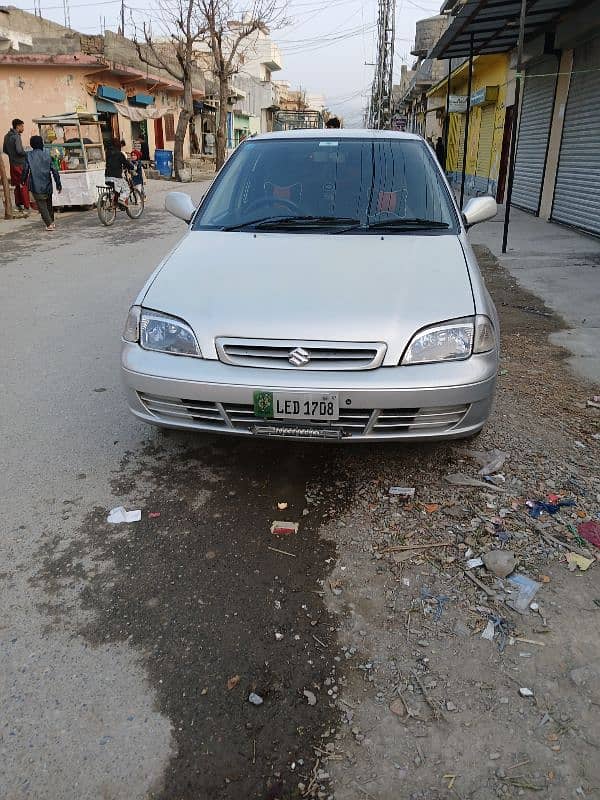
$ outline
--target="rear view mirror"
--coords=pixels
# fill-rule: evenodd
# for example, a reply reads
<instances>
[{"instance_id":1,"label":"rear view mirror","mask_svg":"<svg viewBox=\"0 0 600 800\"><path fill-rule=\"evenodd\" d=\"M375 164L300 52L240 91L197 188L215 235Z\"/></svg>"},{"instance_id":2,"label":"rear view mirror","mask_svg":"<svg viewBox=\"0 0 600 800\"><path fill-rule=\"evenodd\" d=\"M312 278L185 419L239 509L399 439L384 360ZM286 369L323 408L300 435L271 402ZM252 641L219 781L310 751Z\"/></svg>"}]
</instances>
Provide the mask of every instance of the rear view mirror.
<instances>
[{"instance_id":1,"label":"rear view mirror","mask_svg":"<svg viewBox=\"0 0 600 800\"><path fill-rule=\"evenodd\" d=\"M476 224L489 220L496 216L497 212L497 204L494 198L490 196L483 196L470 199L463 210L463 217L466 227L469 228Z\"/></svg>"},{"instance_id":2,"label":"rear view mirror","mask_svg":"<svg viewBox=\"0 0 600 800\"><path fill-rule=\"evenodd\" d=\"M171 192L166 195L165 202L165 209L176 217L188 223L191 221L192 217L195 212L196 208L191 198L188 194L181 192Z\"/></svg>"}]
</instances>

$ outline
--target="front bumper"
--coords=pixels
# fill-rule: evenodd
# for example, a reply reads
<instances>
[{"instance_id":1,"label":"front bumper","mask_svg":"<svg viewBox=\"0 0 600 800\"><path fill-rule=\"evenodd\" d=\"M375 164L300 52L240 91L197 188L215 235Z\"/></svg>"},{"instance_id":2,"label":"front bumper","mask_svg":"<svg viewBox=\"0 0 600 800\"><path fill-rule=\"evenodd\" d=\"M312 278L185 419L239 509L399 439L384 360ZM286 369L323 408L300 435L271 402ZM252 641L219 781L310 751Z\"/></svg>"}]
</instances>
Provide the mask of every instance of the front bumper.
<instances>
[{"instance_id":1,"label":"front bumper","mask_svg":"<svg viewBox=\"0 0 600 800\"><path fill-rule=\"evenodd\" d=\"M346 441L434 440L460 438L474 434L482 428L491 412L498 365L496 352L474 356L462 362L400 367L382 367L368 372L284 370L231 366L216 360L181 357L147 351L137 345L124 342L122 353L122 372L131 413L148 423L165 427L238 435L311 440L324 438ZM328 423L263 420L253 415L253 394L255 390L269 391L336 392L339 396L340 420Z\"/></svg>"}]
</instances>

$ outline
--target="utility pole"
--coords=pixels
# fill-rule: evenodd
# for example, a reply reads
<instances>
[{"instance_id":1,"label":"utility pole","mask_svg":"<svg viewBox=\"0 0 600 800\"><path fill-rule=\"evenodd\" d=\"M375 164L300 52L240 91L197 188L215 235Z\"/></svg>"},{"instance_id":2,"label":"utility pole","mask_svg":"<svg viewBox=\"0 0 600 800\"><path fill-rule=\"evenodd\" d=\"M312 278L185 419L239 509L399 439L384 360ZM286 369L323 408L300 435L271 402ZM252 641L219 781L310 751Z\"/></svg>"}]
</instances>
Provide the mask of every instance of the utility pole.
<instances>
[{"instance_id":1,"label":"utility pole","mask_svg":"<svg viewBox=\"0 0 600 800\"><path fill-rule=\"evenodd\" d=\"M121 34L124 38L125 34L125 5L124 0L121 0Z\"/></svg>"},{"instance_id":2,"label":"utility pole","mask_svg":"<svg viewBox=\"0 0 600 800\"><path fill-rule=\"evenodd\" d=\"M376 129L381 129L391 124L392 104L392 95L395 31L395 22L396 0L378 0L378 39L377 56L369 108L368 127Z\"/></svg>"},{"instance_id":3,"label":"utility pole","mask_svg":"<svg viewBox=\"0 0 600 800\"><path fill-rule=\"evenodd\" d=\"M71 26L70 19L70 15L69 0L63 0L64 23L65 27L70 28Z\"/></svg>"}]
</instances>

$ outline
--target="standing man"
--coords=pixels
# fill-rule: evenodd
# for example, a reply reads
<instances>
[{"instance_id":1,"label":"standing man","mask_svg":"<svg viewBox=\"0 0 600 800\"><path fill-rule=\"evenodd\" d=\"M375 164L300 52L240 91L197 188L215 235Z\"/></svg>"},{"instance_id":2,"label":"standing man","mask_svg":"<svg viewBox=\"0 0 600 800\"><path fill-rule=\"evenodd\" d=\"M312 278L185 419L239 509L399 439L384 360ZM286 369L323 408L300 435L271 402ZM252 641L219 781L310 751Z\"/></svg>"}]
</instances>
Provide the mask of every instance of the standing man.
<instances>
[{"instance_id":1,"label":"standing man","mask_svg":"<svg viewBox=\"0 0 600 800\"><path fill-rule=\"evenodd\" d=\"M24 130L24 122L18 118L12 119L12 126L5 136L3 144L3 152L9 157L11 183L14 187L15 203L16 208L22 215L27 216L30 205L29 194L27 188L23 186L23 173L28 160L22 144L21 135Z\"/></svg>"},{"instance_id":2,"label":"standing man","mask_svg":"<svg viewBox=\"0 0 600 800\"><path fill-rule=\"evenodd\" d=\"M25 167L23 171L22 179L23 183L28 185L33 195L48 232L55 230L52 196L53 190L52 181L53 177L58 194L62 191L60 176L53 164L49 153L44 150L44 144L41 136L32 136L30 140L31 152L27 154Z\"/></svg>"},{"instance_id":3,"label":"standing man","mask_svg":"<svg viewBox=\"0 0 600 800\"><path fill-rule=\"evenodd\" d=\"M146 139L144 134L140 134L139 139L139 149L141 153L141 160L145 162L150 162L150 155L148 143Z\"/></svg>"},{"instance_id":4,"label":"standing man","mask_svg":"<svg viewBox=\"0 0 600 800\"><path fill-rule=\"evenodd\" d=\"M438 137L437 142L435 146L435 150L437 158L443 170L445 170L445 163L446 159L445 146L442 137Z\"/></svg>"}]
</instances>

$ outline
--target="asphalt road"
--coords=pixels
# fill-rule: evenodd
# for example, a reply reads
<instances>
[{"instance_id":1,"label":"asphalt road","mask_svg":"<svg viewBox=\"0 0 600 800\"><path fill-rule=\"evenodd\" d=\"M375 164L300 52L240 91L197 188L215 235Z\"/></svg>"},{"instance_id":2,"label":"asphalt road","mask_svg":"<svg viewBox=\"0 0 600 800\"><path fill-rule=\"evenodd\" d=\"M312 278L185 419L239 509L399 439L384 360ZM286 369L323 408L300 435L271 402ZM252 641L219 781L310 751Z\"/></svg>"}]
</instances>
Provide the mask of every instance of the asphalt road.
<instances>
[{"instance_id":1,"label":"asphalt road","mask_svg":"<svg viewBox=\"0 0 600 800\"><path fill-rule=\"evenodd\" d=\"M28 798L237 798L289 796L289 761L308 759L312 739L331 718L328 703L310 706L303 691L321 684L333 667L329 644L334 632L318 592L331 554L317 536L319 521L341 501L331 449L221 440L155 430L138 423L126 410L119 374L119 337L128 306L150 272L183 232L182 224L161 210L168 184L156 183L143 219L133 222L123 215L107 230L92 211L59 216L55 235L48 235L36 221L0 237L3 341L0 356L2 399L0 587L0 798ZM289 503L287 514L303 519L303 536L279 545L283 553L269 550L268 525L279 516L277 501ZM107 526L107 511L120 504L142 510L142 522L127 526ZM331 497L305 495L316 478L332 488ZM247 703L252 690L265 700L260 708ZM194 184L190 191L197 199L204 187Z\"/></svg>"}]
</instances>

